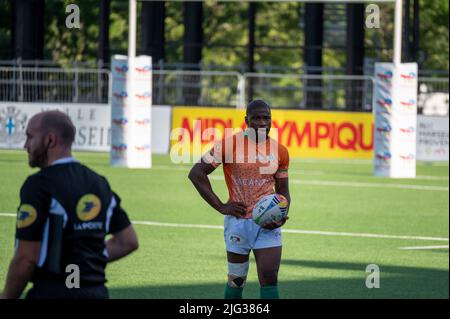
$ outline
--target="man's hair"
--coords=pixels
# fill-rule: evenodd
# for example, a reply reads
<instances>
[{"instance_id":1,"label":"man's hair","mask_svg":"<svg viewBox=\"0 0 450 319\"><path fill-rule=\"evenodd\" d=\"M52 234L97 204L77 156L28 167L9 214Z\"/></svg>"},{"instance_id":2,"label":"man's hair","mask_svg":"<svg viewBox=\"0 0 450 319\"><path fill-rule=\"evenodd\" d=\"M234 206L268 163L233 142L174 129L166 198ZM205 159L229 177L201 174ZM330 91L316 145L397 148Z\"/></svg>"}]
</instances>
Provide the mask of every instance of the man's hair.
<instances>
[{"instance_id":1,"label":"man's hair","mask_svg":"<svg viewBox=\"0 0 450 319\"><path fill-rule=\"evenodd\" d=\"M61 143L65 146L70 147L74 141L75 137L76 129L68 115L60 111L56 110L52 110L50 111L45 111L40 114L42 116L41 121L41 129L45 132L53 132L59 135L61 139Z\"/></svg>"},{"instance_id":2,"label":"man's hair","mask_svg":"<svg viewBox=\"0 0 450 319\"><path fill-rule=\"evenodd\" d=\"M247 106L246 111L246 115L247 115L253 111L254 109L261 108L267 108L270 112L270 108L269 104L262 100L252 100Z\"/></svg>"}]
</instances>

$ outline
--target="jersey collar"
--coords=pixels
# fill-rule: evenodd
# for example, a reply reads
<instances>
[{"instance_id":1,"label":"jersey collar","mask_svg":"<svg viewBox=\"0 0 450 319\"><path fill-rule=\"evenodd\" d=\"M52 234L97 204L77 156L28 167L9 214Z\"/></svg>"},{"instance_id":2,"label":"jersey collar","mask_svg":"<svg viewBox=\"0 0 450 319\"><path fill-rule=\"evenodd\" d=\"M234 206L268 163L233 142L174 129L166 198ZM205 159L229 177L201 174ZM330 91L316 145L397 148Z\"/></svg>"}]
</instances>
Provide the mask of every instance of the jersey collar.
<instances>
[{"instance_id":1,"label":"jersey collar","mask_svg":"<svg viewBox=\"0 0 450 319\"><path fill-rule=\"evenodd\" d=\"M50 165L64 164L69 163L78 162L75 158L71 157L63 157L65 158L61 158L51 163L53 164Z\"/></svg>"},{"instance_id":2,"label":"jersey collar","mask_svg":"<svg viewBox=\"0 0 450 319\"><path fill-rule=\"evenodd\" d=\"M261 142L258 142L258 143L250 138L249 137L248 129L246 129L243 132L244 139L245 138L249 141L254 144L259 145L266 143L270 140L270 138L268 135L265 140Z\"/></svg>"}]
</instances>

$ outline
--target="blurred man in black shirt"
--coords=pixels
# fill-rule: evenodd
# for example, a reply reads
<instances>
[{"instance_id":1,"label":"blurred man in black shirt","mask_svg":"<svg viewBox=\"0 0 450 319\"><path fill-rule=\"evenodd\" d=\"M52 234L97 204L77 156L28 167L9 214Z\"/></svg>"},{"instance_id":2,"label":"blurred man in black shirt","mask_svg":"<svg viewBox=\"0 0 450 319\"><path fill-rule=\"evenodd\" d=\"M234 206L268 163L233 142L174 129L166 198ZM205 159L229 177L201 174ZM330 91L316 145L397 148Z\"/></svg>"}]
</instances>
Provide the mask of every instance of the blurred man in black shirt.
<instances>
[{"instance_id":1,"label":"blurred man in black shirt","mask_svg":"<svg viewBox=\"0 0 450 319\"><path fill-rule=\"evenodd\" d=\"M28 177L20 190L20 204L17 214L15 254L11 261L2 298L19 298L29 281L33 282L33 287L27 294L26 298L109 298L106 286L105 269L107 262L120 259L138 248L138 241L136 233L120 203L120 198L111 189L106 179L75 160L71 155L71 148L75 135L75 128L68 116L60 111L46 111L32 117L27 125L25 147L28 153L29 165L33 167L39 167L40 171ZM78 280L74 280L75 285L67 284L67 279L73 270L73 276L79 276ZM106 234L112 234L111 238L105 242Z\"/></svg>"}]
</instances>

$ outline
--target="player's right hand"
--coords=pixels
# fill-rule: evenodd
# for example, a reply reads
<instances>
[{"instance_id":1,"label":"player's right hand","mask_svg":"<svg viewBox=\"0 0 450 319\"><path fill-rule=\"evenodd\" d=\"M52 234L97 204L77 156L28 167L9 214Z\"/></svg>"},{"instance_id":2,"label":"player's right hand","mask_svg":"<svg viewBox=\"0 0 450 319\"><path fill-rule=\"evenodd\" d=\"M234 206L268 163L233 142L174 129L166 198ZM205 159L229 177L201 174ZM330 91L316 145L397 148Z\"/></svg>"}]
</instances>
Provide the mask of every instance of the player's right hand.
<instances>
[{"instance_id":1,"label":"player's right hand","mask_svg":"<svg viewBox=\"0 0 450 319\"><path fill-rule=\"evenodd\" d=\"M221 204L223 205L219 208L219 212L224 215L231 215L239 218L246 214L247 210L246 206L241 202L227 202L229 203Z\"/></svg>"},{"instance_id":2,"label":"player's right hand","mask_svg":"<svg viewBox=\"0 0 450 319\"><path fill-rule=\"evenodd\" d=\"M278 222L271 222L264 225L262 227L266 229L271 230L278 228L284 225L289 218L288 216L285 216L283 219Z\"/></svg>"}]
</instances>

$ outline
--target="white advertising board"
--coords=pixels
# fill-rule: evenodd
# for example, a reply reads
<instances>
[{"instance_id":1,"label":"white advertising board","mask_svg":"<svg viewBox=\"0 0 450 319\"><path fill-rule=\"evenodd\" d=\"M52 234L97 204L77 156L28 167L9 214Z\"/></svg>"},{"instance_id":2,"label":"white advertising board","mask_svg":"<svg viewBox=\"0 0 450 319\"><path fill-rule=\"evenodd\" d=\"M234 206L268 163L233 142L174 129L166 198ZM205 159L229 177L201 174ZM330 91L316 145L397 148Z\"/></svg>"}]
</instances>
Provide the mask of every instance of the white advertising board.
<instances>
[{"instance_id":1,"label":"white advertising board","mask_svg":"<svg viewBox=\"0 0 450 319\"><path fill-rule=\"evenodd\" d=\"M42 111L59 109L70 116L76 128L76 135L73 150L78 151L90 151L109 152L111 145L111 106L108 104L82 104L78 103L66 104L41 103L0 102L0 148L9 149L22 149L25 142L25 130L29 120L33 115ZM171 106L152 106L152 119L153 123L151 133L152 154L168 154L170 141L171 115Z\"/></svg>"},{"instance_id":2,"label":"white advertising board","mask_svg":"<svg viewBox=\"0 0 450 319\"><path fill-rule=\"evenodd\" d=\"M424 115L418 116L417 127L417 160L426 161L449 161L449 117L422 116Z\"/></svg>"}]
</instances>

